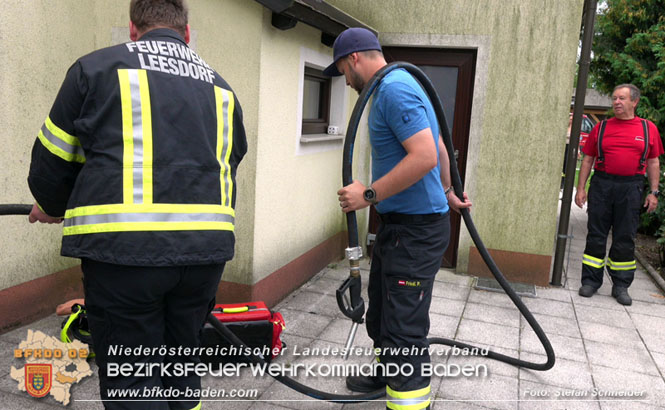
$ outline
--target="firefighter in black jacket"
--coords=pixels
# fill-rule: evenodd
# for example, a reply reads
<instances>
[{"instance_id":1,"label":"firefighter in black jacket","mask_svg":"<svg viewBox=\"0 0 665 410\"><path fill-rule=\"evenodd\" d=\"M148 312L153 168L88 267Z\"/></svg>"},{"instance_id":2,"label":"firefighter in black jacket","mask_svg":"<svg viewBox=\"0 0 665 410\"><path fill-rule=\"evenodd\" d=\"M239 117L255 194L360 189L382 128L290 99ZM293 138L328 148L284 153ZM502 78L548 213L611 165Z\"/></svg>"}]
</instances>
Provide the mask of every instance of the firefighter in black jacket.
<instances>
[{"instance_id":1,"label":"firefighter in black jacket","mask_svg":"<svg viewBox=\"0 0 665 410\"><path fill-rule=\"evenodd\" d=\"M199 346L199 332L213 303L225 262L234 256L235 171L247 148L240 104L228 84L187 45L190 33L184 0L132 0L130 6L130 42L99 50L81 58L72 65L34 145L28 182L36 201L29 220L52 223L64 220L62 255L81 258L87 311L99 373L102 399L112 399L113 389L137 390L141 400L156 399L150 402L104 401L105 408L190 409L201 407L197 394L185 401L163 401L200 389L200 377L192 372L176 370L199 360L193 348ZM132 372L119 372L120 364L131 365ZM151 363L157 363L152 372L145 371Z\"/></svg>"}]
</instances>

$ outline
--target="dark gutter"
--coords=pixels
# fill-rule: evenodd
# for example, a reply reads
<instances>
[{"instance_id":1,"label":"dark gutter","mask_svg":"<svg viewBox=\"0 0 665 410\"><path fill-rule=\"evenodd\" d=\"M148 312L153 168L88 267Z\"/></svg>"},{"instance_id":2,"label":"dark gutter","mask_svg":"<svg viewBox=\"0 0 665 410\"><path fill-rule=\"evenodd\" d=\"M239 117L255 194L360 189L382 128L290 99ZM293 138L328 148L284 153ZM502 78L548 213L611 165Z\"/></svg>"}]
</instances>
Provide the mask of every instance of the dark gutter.
<instances>
[{"instance_id":1,"label":"dark gutter","mask_svg":"<svg viewBox=\"0 0 665 410\"><path fill-rule=\"evenodd\" d=\"M272 11L272 25L281 30L287 30L293 28L299 21L318 29L322 32L321 42L328 46L332 46L335 39L341 32L351 27L362 27L367 29L378 35L377 31L339 9L327 3L323 0L255 0L262 5Z\"/></svg>"},{"instance_id":2,"label":"dark gutter","mask_svg":"<svg viewBox=\"0 0 665 410\"><path fill-rule=\"evenodd\" d=\"M561 287L566 243L568 239L573 239L568 235L571 205L581 126L587 86L591 51L593 40L597 0L585 0L583 19L583 36L575 99L569 144L561 206L554 259L551 285Z\"/></svg>"}]
</instances>

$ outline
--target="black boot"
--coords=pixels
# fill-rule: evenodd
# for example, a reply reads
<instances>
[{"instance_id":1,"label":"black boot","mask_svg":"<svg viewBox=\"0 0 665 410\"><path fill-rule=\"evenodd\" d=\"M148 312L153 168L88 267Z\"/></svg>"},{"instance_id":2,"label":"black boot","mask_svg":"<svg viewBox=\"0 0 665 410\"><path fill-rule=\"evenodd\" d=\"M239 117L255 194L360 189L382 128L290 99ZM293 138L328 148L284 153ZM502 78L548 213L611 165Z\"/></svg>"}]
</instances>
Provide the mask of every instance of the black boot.
<instances>
[{"instance_id":1,"label":"black boot","mask_svg":"<svg viewBox=\"0 0 665 410\"><path fill-rule=\"evenodd\" d=\"M373 392L380 389L385 389L386 383L381 377L377 376L348 376L346 379L346 385L349 390L356 392L360 392L364 393Z\"/></svg>"}]
</instances>

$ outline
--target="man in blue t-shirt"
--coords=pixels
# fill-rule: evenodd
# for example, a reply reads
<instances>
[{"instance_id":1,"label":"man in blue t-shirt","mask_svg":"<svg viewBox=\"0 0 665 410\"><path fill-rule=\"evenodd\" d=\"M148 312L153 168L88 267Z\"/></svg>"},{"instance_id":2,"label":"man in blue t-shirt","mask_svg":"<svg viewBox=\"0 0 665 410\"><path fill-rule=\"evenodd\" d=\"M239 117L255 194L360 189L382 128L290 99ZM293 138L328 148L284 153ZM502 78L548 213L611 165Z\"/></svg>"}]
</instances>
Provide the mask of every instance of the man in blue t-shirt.
<instances>
[{"instance_id":1,"label":"man in blue t-shirt","mask_svg":"<svg viewBox=\"0 0 665 410\"><path fill-rule=\"evenodd\" d=\"M404 69L396 69L385 76L375 91L369 116L369 130L372 149L372 184L368 187L356 180L338 191L340 205L344 213L375 205L382 221L376 238L369 281L369 305L366 316L367 330L375 348L380 349L379 362L413 366L415 374L386 377L351 376L346 379L350 390L366 392L386 386L388 409L407 405L414 410L430 408L430 378L422 375L421 366L430 362L428 350L429 312L434 279L449 241L449 206L455 210L472 207L465 193L463 202L452 193L448 155L439 133L439 127L433 107L419 83ZM386 65L378 40L372 32L361 28L350 28L340 34L333 45L334 61L323 73L332 76L344 75L348 85L360 93L365 85L379 69Z\"/></svg>"}]
</instances>

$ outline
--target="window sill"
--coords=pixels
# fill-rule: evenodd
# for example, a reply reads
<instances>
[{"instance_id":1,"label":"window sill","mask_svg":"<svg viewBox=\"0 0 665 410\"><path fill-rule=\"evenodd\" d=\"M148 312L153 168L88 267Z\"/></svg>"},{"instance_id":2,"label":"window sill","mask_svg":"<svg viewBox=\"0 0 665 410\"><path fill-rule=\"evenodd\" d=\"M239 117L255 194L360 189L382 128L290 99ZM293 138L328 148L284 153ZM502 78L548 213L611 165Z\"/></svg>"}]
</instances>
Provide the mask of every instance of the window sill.
<instances>
[{"instance_id":1,"label":"window sill","mask_svg":"<svg viewBox=\"0 0 665 410\"><path fill-rule=\"evenodd\" d=\"M300 143L314 143L318 142L337 141L341 141L344 139L344 135L340 135L318 134L305 134L300 136Z\"/></svg>"}]
</instances>

